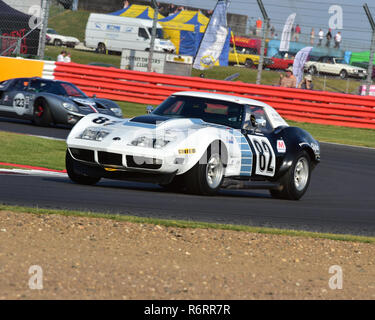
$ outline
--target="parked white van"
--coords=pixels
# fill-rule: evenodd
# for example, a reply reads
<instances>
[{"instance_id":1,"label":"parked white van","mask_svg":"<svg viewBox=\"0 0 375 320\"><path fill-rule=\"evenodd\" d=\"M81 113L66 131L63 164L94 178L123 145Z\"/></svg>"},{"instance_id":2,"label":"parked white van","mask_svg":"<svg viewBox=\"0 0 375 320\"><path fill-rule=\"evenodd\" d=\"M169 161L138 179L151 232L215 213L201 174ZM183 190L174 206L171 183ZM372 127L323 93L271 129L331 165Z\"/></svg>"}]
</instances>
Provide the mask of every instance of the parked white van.
<instances>
[{"instance_id":1,"label":"parked white van","mask_svg":"<svg viewBox=\"0 0 375 320\"><path fill-rule=\"evenodd\" d=\"M85 37L85 46L89 48L94 48L99 52L104 54L107 50L120 52L124 49L144 50L146 51L150 50L151 37L153 21L145 19L133 18L117 16L106 14L97 14L93 13L90 14L86 28ZM154 48L155 51L172 53L175 52L175 47L171 41L163 38L163 31L161 26L158 22L157 27Z\"/></svg>"}]
</instances>

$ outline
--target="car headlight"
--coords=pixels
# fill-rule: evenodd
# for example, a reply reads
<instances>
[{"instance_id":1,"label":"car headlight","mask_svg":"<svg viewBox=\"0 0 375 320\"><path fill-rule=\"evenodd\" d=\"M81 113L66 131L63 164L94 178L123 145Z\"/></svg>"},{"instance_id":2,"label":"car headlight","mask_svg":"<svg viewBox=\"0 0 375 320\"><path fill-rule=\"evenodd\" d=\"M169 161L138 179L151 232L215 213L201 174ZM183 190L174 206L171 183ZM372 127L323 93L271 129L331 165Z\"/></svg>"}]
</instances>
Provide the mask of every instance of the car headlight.
<instances>
[{"instance_id":1,"label":"car headlight","mask_svg":"<svg viewBox=\"0 0 375 320\"><path fill-rule=\"evenodd\" d=\"M69 111L76 112L78 112L78 108L76 106L71 103L69 103L63 102L62 104L65 109Z\"/></svg>"},{"instance_id":2,"label":"car headlight","mask_svg":"<svg viewBox=\"0 0 375 320\"><path fill-rule=\"evenodd\" d=\"M83 133L78 137L86 140L101 141L112 132L108 130L101 128L97 128L93 127L94 128L89 128L85 129Z\"/></svg>"},{"instance_id":3,"label":"car headlight","mask_svg":"<svg viewBox=\"0 0 375 320\"><path fill-rule=\"evenodd\" d=\"M110 109L116 116L121 117L122 117L123 113L122 115L122 111L121 108L110 108Z\"/></svg>"},{"instance_id":4,"label":"car headlight","mask_svg":"<svg viewBox=\"0 0 375 320\"><path fill-rule=\"evenodd\" d=\"M138 138L132 141L130 145L135 146L141 147L150 148L160 149L167 145L170 141L162 138L155 138L143 136L142 137L138 137Z\"/></svg>"}]
</instances>

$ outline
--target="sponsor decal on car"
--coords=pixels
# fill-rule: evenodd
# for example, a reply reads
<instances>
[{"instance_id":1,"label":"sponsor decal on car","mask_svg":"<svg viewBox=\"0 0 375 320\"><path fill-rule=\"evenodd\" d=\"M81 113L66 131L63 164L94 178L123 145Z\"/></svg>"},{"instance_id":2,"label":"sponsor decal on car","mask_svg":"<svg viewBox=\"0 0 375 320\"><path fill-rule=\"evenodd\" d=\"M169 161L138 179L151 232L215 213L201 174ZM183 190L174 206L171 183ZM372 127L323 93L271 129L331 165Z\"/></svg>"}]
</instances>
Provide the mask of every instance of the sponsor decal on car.
<instances>
[{"instance_id":1,"label":"sponsor decal on car","mask_svg":"<svg viewBox=\"0 0 375 320\"><path fill-rule=\"evenodd\" d=\"M286 153L286 146L284 140L277 140L277 151L280 153Z\"/></svg>"}]
</instances>

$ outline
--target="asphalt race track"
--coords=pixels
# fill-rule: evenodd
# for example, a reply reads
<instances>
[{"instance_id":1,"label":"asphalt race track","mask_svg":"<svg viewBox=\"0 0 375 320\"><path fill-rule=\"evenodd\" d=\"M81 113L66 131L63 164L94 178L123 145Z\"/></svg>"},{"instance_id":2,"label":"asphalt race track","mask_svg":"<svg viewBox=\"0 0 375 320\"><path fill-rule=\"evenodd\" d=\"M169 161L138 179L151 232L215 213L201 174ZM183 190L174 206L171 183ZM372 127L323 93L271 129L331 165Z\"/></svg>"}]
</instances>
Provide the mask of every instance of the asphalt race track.
<instances>
[{"instance_id":1,"label":"asphalt race track","mask_svg":"<svg viewBox=\"0 0 375 320\"><path fill-rule=\"evenodd\" d=\"M362 235L375 236L375 194L374 190L375 172L375 149L360 148L322 143L322 162L313 173L309 190L300 201L273 200L266 190L223 190L218 197L206 197L167 192L155 185L107 180L103 180L96 186L82 186L71 183L68 178L11 174L0 174L0 203L12 205L31 206L46 208L84 210L108 213L116 213L158 218L199 221L294 229L301 230ZM68 133L68 129L39 128L26 124L17 124L17 128L12 130L9 124L0 120L0 130L12 131L37 135L46 135L63 139Z\"/></svg>"}]
</instances>

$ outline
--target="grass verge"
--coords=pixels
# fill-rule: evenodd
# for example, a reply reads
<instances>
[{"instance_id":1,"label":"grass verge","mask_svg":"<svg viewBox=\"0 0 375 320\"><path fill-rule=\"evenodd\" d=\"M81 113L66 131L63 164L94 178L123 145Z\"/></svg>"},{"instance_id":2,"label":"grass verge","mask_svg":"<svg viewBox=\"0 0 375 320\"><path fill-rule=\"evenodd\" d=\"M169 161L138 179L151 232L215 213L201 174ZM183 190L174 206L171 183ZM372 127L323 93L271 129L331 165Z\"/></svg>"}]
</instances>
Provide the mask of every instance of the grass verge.
<instances>
[{"instance_id":1,"label":"grass verge","mask_svg":"<svg viewBox=\"0 0 375 320\"><path fill-rule=\"evenodd\" d=\"M9 211L17 213L27 213L41 215L49 215L54 214L66 216L109 219L117 221L121 221L133 223L141 223L146 224L159 225L167 227L186 228L213 229L222 230L227 230L252 233L276 235L291 236L298 237L326 239L340 241L345 241L367 243L375 244L375 237L369 237L339 234L320 233L292 230L286 230L269 228L245 226L241 225L219 224L202 222L198 222L178 220L172 220L149 218L123 215L77 211L62 210L46 209L26 207L2 205L0 203L0 211Z\"/></svg>"},{"instance_id":2,"label":"grass verge","mask_svg":"<svg viewBox=\"0 0 375 320\"><path fill-rule=\"evenodd\" d=\"M50 169L63 170L65 169L65 157L66 143L63 141L57 141L24 135L0 131L0 162L4 162L34 166L50 168Z\"/></svg>"}]
</instances>

